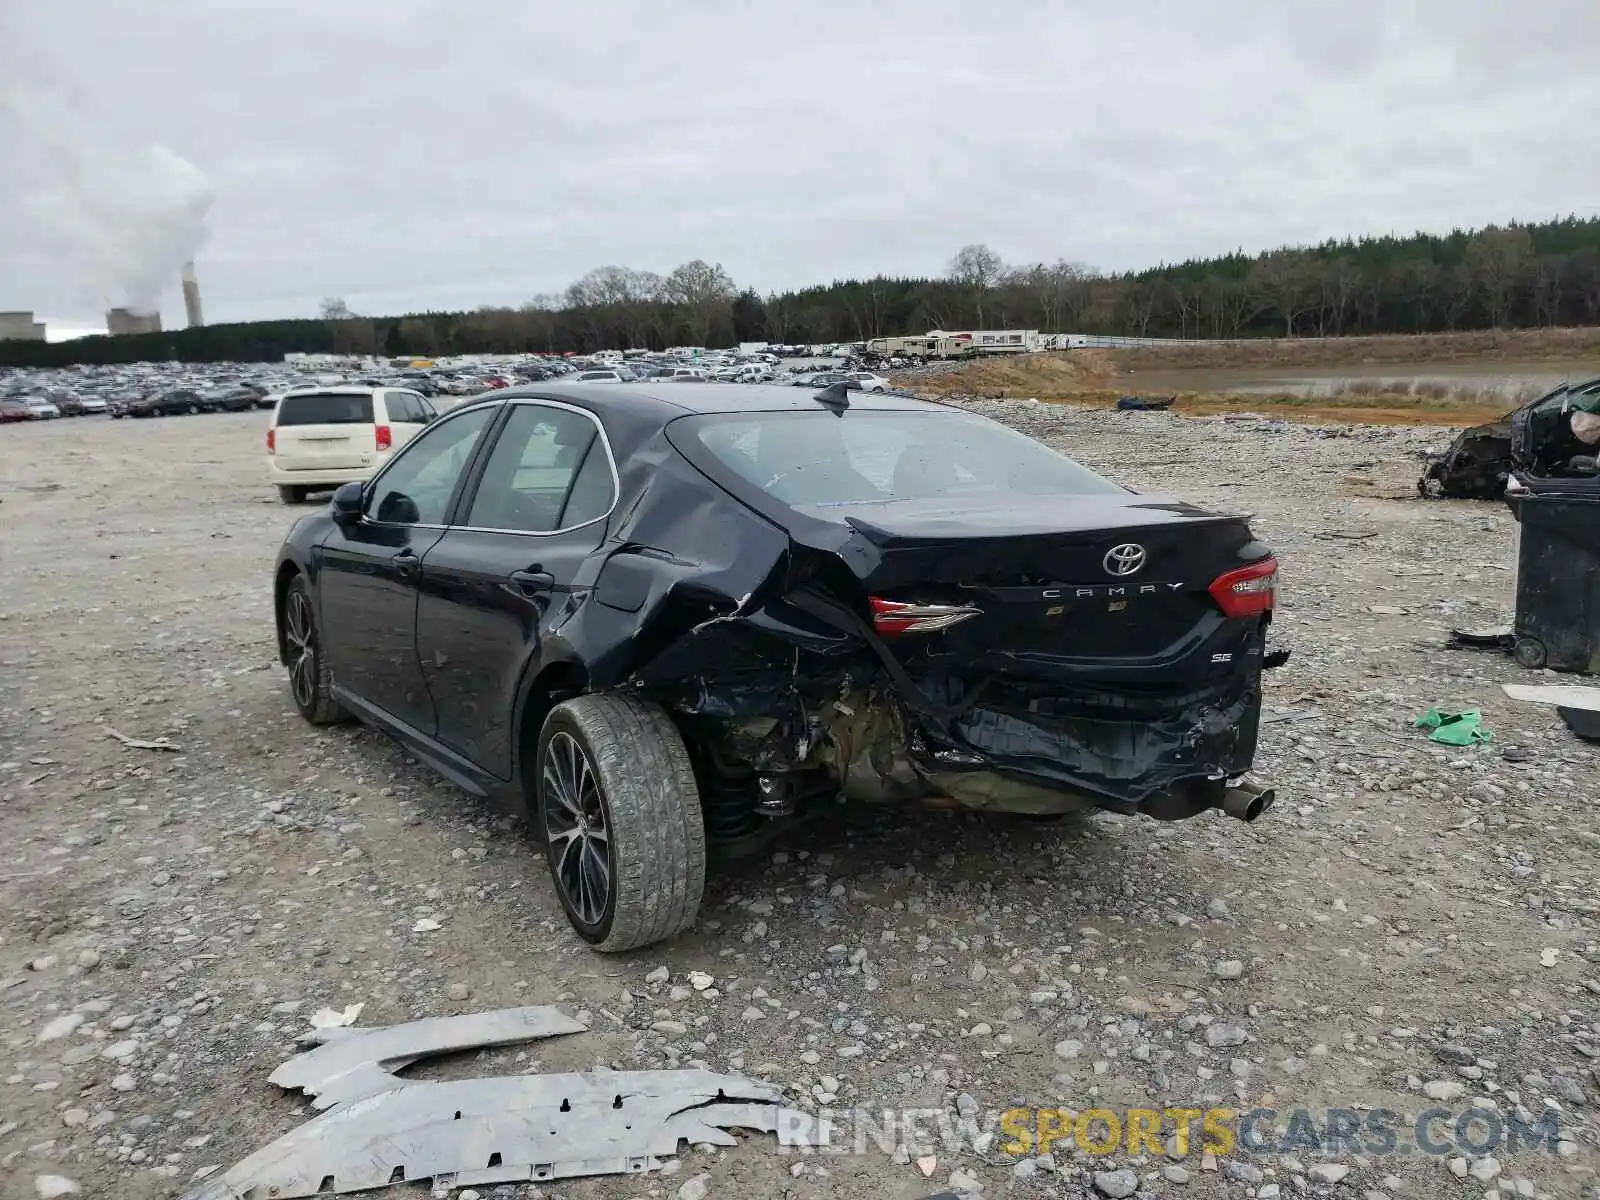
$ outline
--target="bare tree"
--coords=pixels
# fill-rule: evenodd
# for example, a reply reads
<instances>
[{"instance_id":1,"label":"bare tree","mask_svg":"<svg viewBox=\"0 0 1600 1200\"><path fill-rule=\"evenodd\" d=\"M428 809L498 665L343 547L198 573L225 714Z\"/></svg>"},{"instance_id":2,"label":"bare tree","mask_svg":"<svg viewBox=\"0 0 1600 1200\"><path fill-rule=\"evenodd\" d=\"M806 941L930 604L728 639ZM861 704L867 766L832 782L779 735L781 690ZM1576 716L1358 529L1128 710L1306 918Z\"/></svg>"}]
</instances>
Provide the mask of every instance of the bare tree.
<instances>
[{"instance_id":1,"label":"bare tree","mask_svg":"<svg viewBox=\"0 0 1600 1200\"><path fill-rule=\"evenodd\" d=\"M1167 281L1163 298L1178 318L1178 333L1181 338L1199 337L1201 293L1198 284L1189 279L1180 278ZM1191 335L1191 321L1194 326Z\"/></svg>"},{"instance_id":2,"label":"bare tree","mask_svg":"<svg viewBox=\"0 0 1600 1200\"><path fill-rule=\"evenodd\" d=\"M1438 307L1447 329L1457 330L1473 299L1474 289L1472 275L1466 264L1461 264L1440 273Z\"/></svg>"},{"instance_id":3,"label":"bare tree","mask_svg":"<svg viewBox=\"0 0 1600 1200\"><path fill-rule=\"evenodd\" d=\"M1502 229L1491 227L1475 235L1467 245L1465 264L1475 291L1483 306L1490 328L1506 326L1511 297L1523 278L1535 254L1532 238L1525 228Z\"/></svg>"},{"instance_id":4,"label":"bare tree","mask_svg":"<svg viewBox=\"0 0 1600 1200\"><path fill-rule=\"evenodd\" d=\"M1040 262L1024 268L1016 268L1006 272L1002 280L1002 286L1009 292L1014 294L1025 305L1037 313L1039 329L1053 332L1056 321L1056 298L1048 287L1048 268Z\"/></svg>"},{"instance_id":5,"label":"bare tree","mask_svg":"<svg viewBox=\"0 0 1600 1200\"><path fill-rule=\"evenodd\" d=\"M718 321L728 315L737 288L720 264L712 265L700 260L693 260L674 269L663 282L661 291L662 297L679 307L692 341L697 345L706 345Z\"/></svg>"},{"instance_id":6,"label":"bare tree","mask_svg":"<svg viewBox=\"0 0 1600 1200\"><path fill-rule=\"evenodd\" d=\"M981 328L984 323L984 303L1004 273L1004 264L1000 256L986 245L971 244L962 248L951 260L947 272L948 278L970 296L975 308L977 326Z\"/></svg>"},{"instance_id":7,"label":"bare tree","mask_svg":"<svg viewBox=\"0 0 1600 1200\"><path fill-rule=\"evenodd\" d=\"M1530 294L1535 320L1542 325L1553 328L1557 323L1563 296L1563 271L1566 261L1558 255L1544 255L1535 260L1528 274Z\"/></svg>"},{"instance_id":8,"label":"bare tree","mask_svg":"<svg viewBox=\"0 0 1600 1200\"><path fill-rule=\"evenodd\" d=\"M1060 326L1049 332L1076 332L1092 299L1092 286L1097 274L1087 266L1059 258L1049 269L1050 287L1057 297L1060 313Z\"/></svg>"},{"instance_id":9,"label":"bare tree","mask_svg":"<svg viewBox=\"0 0 1600 1200\"><path fill-rule=\"evenodd\" d=\"M327 297L321 302L320 313L321 318L325 320L346 320L355 316L342 297Z\"/></svg>"},{"instance_id":10,"label":"bare tree","mask_svg":"<svg viewBox=\"0 0 1600 1200\"><path fill-rule=\"evenodd\" d=\"M1389 271L1388 290L1407 299L1412 316L1412 325L1415 332L1426 332L1431 326L1441 280L1441 271L1433 261L1428 259L1407 259L1396 265ZM1375 294L1372 324L1376 324L1376 302L1379 297Z\"/></svg>"},{"instance_id":11,"label":"bare tree","mask_svg":"<svg viewBox=\"0 0 1600 1200\"><path fill-rule=\"evenodd\" d=\"M787 342L789 331L793 324L797 302L792 293L771 293L766 298L765 302L769 331L774 341L782 344Z\"/></svg>"},{"instance_id":12,"label":"bare tree","mask_svg":"<svg viewBox=\"0 0 1600 1200\"><path fill-rule=\"evenodd\" d=\"M1343 333L1345 324L1361 282L1360 272L1350 257L1342 255L1332 261L1322 263L1318 272L1318 285L1320 293L1320 333L1337 336Z\"/></svg>"},{"instance_id":13,"label":"bare tree","mask_svg":"<svg viewBox=\"0 0 1600 1200\"><path fill-rule=\"evenodd\" d=\"M1134 277L1124 279L1121 291L1120 302L1125 321L1129 323L1136 337L1146 337L1160 299L1160 289L1150 281Z\"/></svg>"},{"instance_id":14,"label":"bare tree","mask_svg":"<svg viewBox=\"0 0 1600 1200\"><path fill-rule=\"evenodd\" d=\"M1284 250L1261 256L1251 271L1252 287L1267 309L1277 313L1283 324L1285 337L1295 337L1295 320L1306 310L1311 278L1310 259L1304 251Z\"/></svg>"},{"instance_id":15,"label":"bare tree","mask_svg":"<svg viewBox=\"0 0 1600 1200\"><path fill-rule=\"evenodd\" d=\"M874 276L863 283L867 332L869 338L879 337L886 333L886 309L891 297L888 282L880 276Z\"/></svg>"},{"instance_id":16,"label":"bare tree","mask_svg":"<svg viewBox=\"0 0 1600 1200\"><path fill-rule=\"evenodd\" d=\"M1600 324L1600 252L1593 250L1585 250L1571 256L1569 263L1574 280L1575 290L1581 303L1584 315L1589 323Z\"/></svg>"}]
</instances>

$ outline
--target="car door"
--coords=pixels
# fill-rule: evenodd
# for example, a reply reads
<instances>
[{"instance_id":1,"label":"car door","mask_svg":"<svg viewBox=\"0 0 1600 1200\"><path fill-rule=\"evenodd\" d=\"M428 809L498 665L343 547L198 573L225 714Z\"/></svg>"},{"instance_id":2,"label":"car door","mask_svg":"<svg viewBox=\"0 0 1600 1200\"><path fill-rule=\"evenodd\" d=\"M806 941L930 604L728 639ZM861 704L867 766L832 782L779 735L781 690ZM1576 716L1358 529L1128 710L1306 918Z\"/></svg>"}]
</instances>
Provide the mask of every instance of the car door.
<instances>
[{"instance_id":1,"label":"car door","mask_svg":"<svg viewBox=\"0 0 1600 1200\"><path fill-rule=\"evenodd\" d=\"M368 486L361 520L334 530L317 550L319 612L325 652L336 688L423 735L432 736L436 725L433 705L419 667L416 646L417 595L422 558L443 534L446 520L481 439L497 412L493 407L465 411L436 423L405 447Z\"/></svg>"},{"instance_id":2,"label":"car door","mask_svg":"<svg viewBox=\"0 0 1600 1200\"><path fill-rule=\"evenodd\" d=\"M418 655L438 719L437 739L498 779L511 778L516 701L525 672L539 669L550 637L581 597L577 585L584 562L600 548L616 493L615 466L600 421L585 409L551 401L515 400L451 526L424 556L418 615Z\"/></svg>"}]
</instances>

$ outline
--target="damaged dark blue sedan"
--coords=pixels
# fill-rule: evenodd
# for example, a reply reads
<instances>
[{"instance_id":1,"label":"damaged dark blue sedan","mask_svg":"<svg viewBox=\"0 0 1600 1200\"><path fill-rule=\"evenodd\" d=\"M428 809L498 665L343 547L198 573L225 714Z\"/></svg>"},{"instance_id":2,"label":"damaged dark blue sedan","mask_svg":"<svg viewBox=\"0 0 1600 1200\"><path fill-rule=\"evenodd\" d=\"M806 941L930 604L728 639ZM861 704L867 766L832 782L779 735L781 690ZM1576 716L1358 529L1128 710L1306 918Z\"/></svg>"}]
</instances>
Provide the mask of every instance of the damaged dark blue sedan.
<instances>
[{"instance_id":1,"label":"damaged dark blue sedan","mask_svg":"<svg viewBox=\"0 0 1600 1200\"><path fill-rule=\"evenodd\" d=\"M1092 807L1172 821L1213 809L1254 820L1273 794L1243 779L1254 758L1277 564L1243 519L1124 489L1024 435L952 406L831 387L815 394L786 387L549 384L465 404L428 426L370 482L348 484L291 530L277 560L274 590L279 646L297 709L314 724L353 716L389 734L454 783L524 812L546 852L560 899L577 933L601 951L641 947L690 926L701 900L707 856L763 846L809 812L841 799L1053 816Z\"/></svg>"}]
</instances>

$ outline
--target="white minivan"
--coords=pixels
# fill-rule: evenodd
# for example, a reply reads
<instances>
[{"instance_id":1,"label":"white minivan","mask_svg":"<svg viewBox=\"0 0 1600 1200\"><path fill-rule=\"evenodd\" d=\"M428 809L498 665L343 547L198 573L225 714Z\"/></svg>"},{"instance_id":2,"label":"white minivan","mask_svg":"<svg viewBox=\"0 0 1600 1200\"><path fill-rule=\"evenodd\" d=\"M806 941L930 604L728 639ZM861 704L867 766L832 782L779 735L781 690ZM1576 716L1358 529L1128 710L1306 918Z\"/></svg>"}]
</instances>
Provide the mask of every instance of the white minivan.
<instances>
[{"instance_id":1,"label":"white minivan","mask_svg":"<svg viewBox=\"0 0 1600 1200\"><path fill-rule=\"evenodd\" d=\"M284 503L300 503L309 492L331 490L344 483L367 480L438 414L420 393L400 389L358 386L336 386L296 390L278 396L266 437L268 475Z\"/></svg>"}]
</instances>

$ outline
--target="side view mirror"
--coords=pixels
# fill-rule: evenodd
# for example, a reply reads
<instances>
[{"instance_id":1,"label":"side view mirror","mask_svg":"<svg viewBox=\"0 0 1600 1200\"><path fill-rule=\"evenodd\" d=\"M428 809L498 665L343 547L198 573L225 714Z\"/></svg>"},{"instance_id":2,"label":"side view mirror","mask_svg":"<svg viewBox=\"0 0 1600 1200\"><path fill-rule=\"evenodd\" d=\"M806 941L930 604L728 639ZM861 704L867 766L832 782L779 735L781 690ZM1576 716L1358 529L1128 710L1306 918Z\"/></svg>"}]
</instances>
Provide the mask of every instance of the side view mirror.
<instances>
[{"instance_id":1,"label":"side view mirror","mask_svg":"<svg viewBox=\"0 0 1600 1200\"><path fill-rule=\"evenodd\" d=\"M365 484L359 482L349 482L336 489L331 500L331 513L335 521L341 524L352 523L360 519L364 505Z\"/></svg>"}]
</instances>

